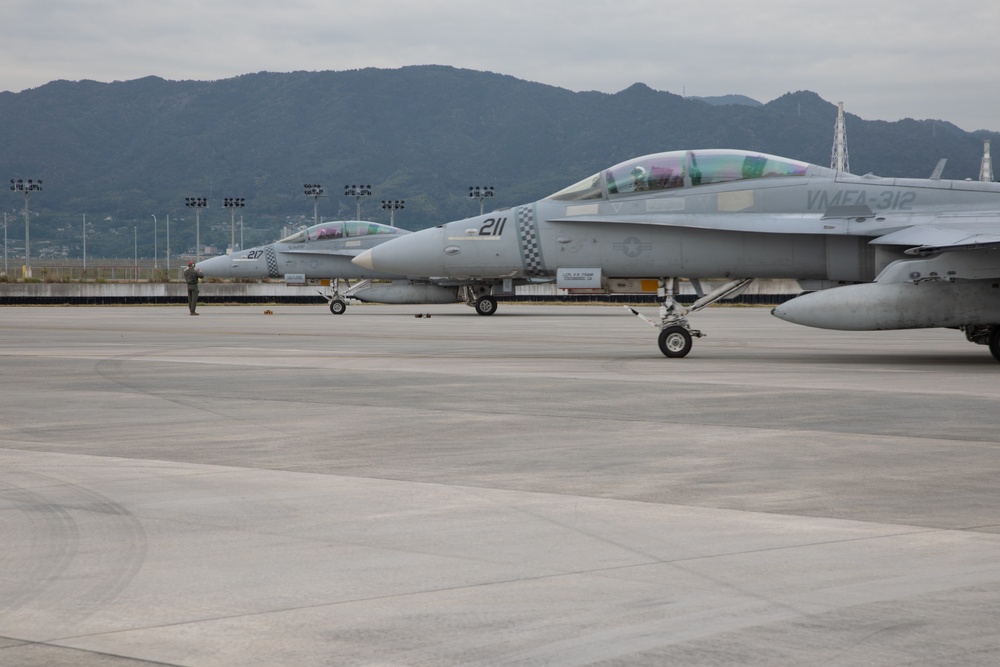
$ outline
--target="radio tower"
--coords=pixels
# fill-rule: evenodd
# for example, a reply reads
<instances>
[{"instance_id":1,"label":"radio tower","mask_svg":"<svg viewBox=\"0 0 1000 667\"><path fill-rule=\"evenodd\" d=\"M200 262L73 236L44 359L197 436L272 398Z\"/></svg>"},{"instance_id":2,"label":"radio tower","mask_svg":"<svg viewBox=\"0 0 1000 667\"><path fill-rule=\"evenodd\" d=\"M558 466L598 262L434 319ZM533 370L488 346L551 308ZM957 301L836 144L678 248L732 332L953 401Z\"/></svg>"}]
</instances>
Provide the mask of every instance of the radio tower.
<instances>
[{"instance_id":1,"label":"radio tower","mask_svg":"<svg viewBox=\"0 0 1000 667\"><path fill-rule=\"evenodd\" d=\"M990 144L990 140L984 140L984 153L982 157L979 180L985 182L991 182L994 180L992 167L991 165Z\"/></svg>"},{"instance_id":2,"label":"radio tower","mask_svg":"<svg viewBox=\"0 0 1000 667\"><path fill-rule=\"evenodd\" d=\"M846 129L843 108L843 102L838 102L838 114L835 126L835 136L832 150L831 163L831 169L848 173L850 172L846 135Z\"/></svg>"}]
</instances>

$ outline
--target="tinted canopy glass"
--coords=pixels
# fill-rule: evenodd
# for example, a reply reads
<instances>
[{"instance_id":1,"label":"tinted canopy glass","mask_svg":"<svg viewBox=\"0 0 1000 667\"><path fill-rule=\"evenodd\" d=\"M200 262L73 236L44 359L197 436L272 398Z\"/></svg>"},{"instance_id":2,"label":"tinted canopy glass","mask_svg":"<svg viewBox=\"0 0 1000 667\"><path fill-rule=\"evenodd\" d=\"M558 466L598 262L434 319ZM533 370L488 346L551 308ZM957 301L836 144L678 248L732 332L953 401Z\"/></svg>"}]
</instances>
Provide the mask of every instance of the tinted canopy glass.
<instances>
[{"instance_id":1,"label":"tinted canopy glass","mask_svg":"<svg viewBox=\"0 0 1000 667\"><path fill-rule=\"evenodd\" d=\"M363 221L335 221L317 224L299 231L279 241L281 243L298 243L367 236L381 234L400 234L400 229L379 223Z\"/></svg>"},{"instance_id":2,"label":"tinted canopy glass","mask_svg":"<svg viewBox=\"0 0 1000 667\"><path fill-rule=\"evenodd\" d=\"M740 150L710 149L697 151L675 151L648 155L626 161L584 179L551 195L549 199L569 201L600 199L606 195L612 197L678 189L688 187L758 178L804 176L809 167L808 163L767 154Z\"/></svg>"}]
</instances>

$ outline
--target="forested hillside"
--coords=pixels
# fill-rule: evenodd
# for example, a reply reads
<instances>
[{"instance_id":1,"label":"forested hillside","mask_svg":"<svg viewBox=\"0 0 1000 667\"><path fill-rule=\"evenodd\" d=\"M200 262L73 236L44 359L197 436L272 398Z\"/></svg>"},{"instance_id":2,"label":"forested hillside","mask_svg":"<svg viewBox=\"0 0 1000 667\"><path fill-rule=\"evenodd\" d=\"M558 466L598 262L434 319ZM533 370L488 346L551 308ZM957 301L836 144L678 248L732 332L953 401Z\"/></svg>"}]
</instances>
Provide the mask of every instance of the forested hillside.
<instances>
[{"instance_id":1,"label":"forested hillside","mask_svg":"<svg viewBox=\"0 0 1000 667\"><path fill-rule=\"evenodd\" d=\"M396 225L416 229L478 213L478 203L468 199L469 185L494 185L494 206L508 206L540 198L603 167L640 154L674 149L723 147L757 150L829 165L837 105L809 92L792 92L760 106L736 95L734 104L688 99L638 83L616 94L570 91L491 73L436 66L415 66L402 69L249 74L215 82L168 81L155 77L112 83L58 81L19 93L0 93L0 178L42 178L45 188L30 199L32 246L79 256L83 214L88 219L88 253L131 256L136 235L142 256L153 254L153 216L171 218L177 251L193 241L193 213L184 206L185 197L208 197L210 207L202 213L202 241L223 244L229 239L230 212L221 207L224 196L246 198L240 213L251 231L247 244L275 239L283 222L297 215L312 219L313 201L303 193L303 183L320 183L327 193L318 206L324 219L355 217L355 199L342 196L345 184L372 185L373 195L362 202L362 218L389 221L381 200L405 200L405 209L396 212ZM985 133L968 133L942 120L869 121L847 114L851 171L897 176L927 176L941 157L949 158L945 178L977 178ZM8 214L10 239L23 236L23 198L6 188L0 206Z\"/></svg>"}]
</instances>

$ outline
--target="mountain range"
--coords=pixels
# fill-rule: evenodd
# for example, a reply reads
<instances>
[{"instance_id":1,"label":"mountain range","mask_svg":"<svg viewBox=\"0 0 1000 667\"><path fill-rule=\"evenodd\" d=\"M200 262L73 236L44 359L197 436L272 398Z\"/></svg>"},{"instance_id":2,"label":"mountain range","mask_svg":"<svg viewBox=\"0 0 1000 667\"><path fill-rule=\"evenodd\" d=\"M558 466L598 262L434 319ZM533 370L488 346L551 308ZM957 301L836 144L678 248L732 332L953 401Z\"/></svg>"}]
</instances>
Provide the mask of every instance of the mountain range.
<instances>
[{"instance_id":1,"label":"mountain range","mask_svg":"<svg viewBox=\"0 0 1000 667\"><path fill-rule=\"evenodd\" d=\"M186 197L207 197L209 208L201 213L201 242L225 247L230 237L230 211L222 207L224 197L244 198L245 245L275 240L287 222L311 222L314 201L304 193L303 183L323 185L318 211L324 219L355 218L357 199L344 195L345 185L371 185L372 195L361 201L361 218L389 222L382 200L404 200L405 205L394 213L396 226L417 229L479 213L478 201L469 200L469 186L494 186L496 194L489 206L504 207L536 200L614 163L647 153L688 148L733 148L761 151L829 166L837 106L808 91L790 92L764 104L740 95L690 99L637 83L617 93L575 92L499 74L440 66L414 66L392 69L248 74L219 81L170 81L155 77L109 83L58 80L20 93L0 92L0 179L42 179L44 188L30 197L32 252L81 256L82 216L87 216L88 256L131 256L136 242L140 256L153 255L153 219L170 215L175 252L194 244L194 214L185 204ZM985 139L997 139L997 133L965 131L943 120L868 121L848 113L846 119L851 172L904 177L927 177L940 158L948 158L944 178L977 178ZM6 188L0 206L7 214L12 247L23 234L23 198Z\"/></svg>"}]
</instances>

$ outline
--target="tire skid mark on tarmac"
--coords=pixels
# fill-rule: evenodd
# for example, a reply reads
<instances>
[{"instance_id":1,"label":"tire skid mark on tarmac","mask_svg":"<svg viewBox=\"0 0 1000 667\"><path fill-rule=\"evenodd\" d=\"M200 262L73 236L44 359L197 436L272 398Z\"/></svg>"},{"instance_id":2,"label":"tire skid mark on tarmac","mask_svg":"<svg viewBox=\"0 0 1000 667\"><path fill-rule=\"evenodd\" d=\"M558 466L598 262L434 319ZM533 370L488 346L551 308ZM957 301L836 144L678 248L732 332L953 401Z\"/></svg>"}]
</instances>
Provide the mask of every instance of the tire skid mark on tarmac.
<instances>
[{"instance_id":1,"label":"tire skid mark on tarmac","mask_svg":"<svg viewBox=\"0 0 1000 667\"><path fill-rule=\"evenodd\" d=\"M149 356L152 352L140 352L136 353L98 360L95 365L95 370L98 376L131 392L167 401L187 408L196 409L200 407L194 399L183 400L183 397L165 396L154 388L149 388L147 383L136 379L134 374L126 371L128 362L141 360Z\"/></svg>"},{"instance_id":2,"label":"tire skid mark on tarmac","mask_svg":"<svg viewBox=\"0 0 1000 667\"><path fill-rule=\"evenodd\" d=\"M38 473L6 470L0 473L0 525L12 523L10 533L27 538L0 551L0 617L15 611L31 610L36 602L40 609L71 606L80 620L93 613L124 590L142 567L148 550L147 536L141 521L118 502L85 486Z\"/></svg>"},{"instance_id":3,"label":"tire skid mark on tarmac","mask_svg":"<svg viewBox=\"0 0 1000 667\"><path fill-rule=\"evenodd\" d=\"M207 408L200 400L200 396L194 396L188 397L167 395L163 392L148 388L146 383L134 380L133 376L124 371L127 362L147 358L156 353L148 351L99 360L96 364L95 369L98 375L102 378L135 393L152 397L178 405L190 410L194 410L218 416L227 419L234 418L231 414Z\"/></svg>"},{"instance_id":4,"label":"tire skid mark on tarmac","mask_svg":"<svg viewBox=\"0 0 1000 667\"><path fill-rule=\"evenodd\" d=\"M57 579L71 564L79 550L79 534L77 525L64 508L50 504L44 496L28 489L13 486L9 475L5 474L0 480L0 506L5 517L2 524L4 533L27 537L27 543L11 544L0 553L0 564L4 573L0 583L0 616L18 609L40 595L47 582ZM27 528L18 524L29 523Z\"/></svg>"}]
</instances>

